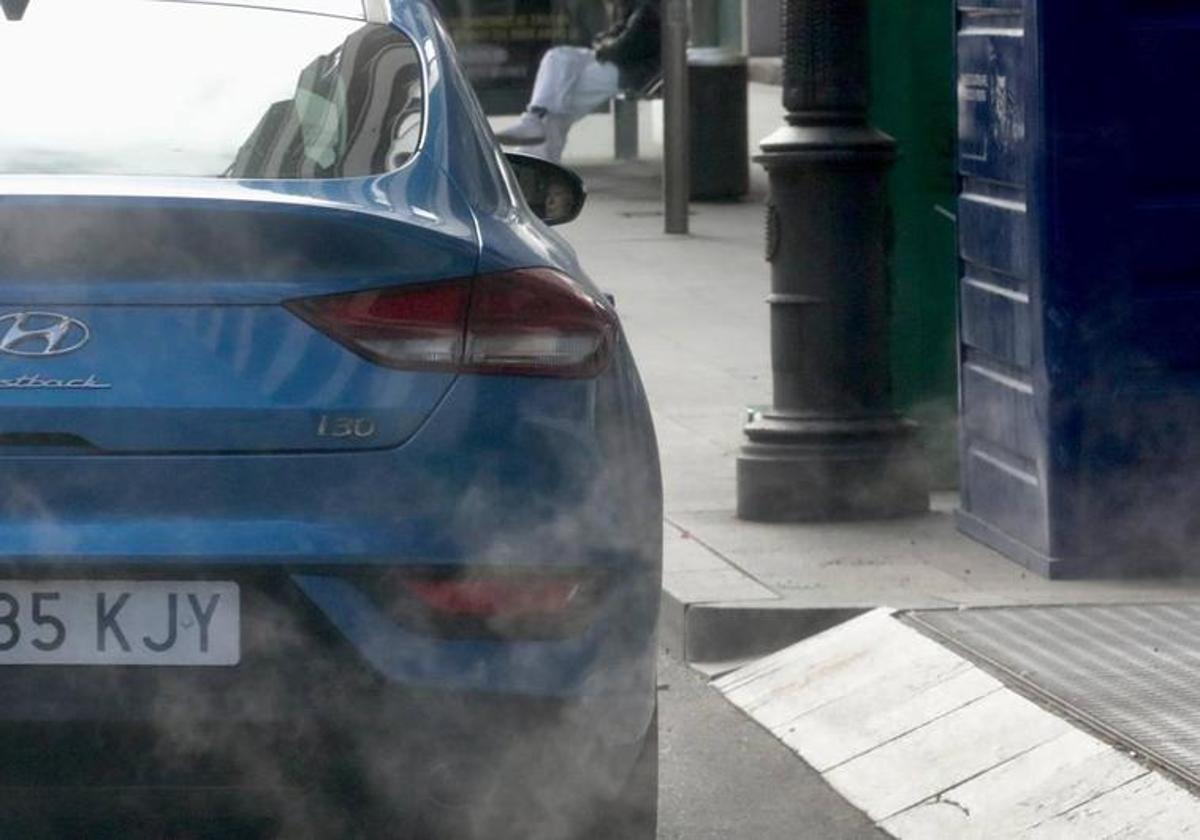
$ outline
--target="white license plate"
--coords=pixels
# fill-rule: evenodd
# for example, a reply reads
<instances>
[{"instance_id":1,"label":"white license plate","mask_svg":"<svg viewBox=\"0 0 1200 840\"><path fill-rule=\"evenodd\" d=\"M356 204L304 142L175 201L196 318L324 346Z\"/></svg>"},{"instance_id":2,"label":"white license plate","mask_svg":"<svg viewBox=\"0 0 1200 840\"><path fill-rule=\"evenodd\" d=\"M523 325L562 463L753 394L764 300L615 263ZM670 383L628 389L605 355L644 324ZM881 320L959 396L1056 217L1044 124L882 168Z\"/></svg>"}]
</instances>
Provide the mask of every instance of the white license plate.
<instances>
[{"instance_id":1,"label":"white license plate","mask_svg":"<svg viewBox=\"0 0 1200 840\"><path fill-rule=\"evenodd\" d=\"M233 666L240 660L240 609L238 584L224 581L0 581L0 665L104 665Z\"/></svg>"}]
</instances>

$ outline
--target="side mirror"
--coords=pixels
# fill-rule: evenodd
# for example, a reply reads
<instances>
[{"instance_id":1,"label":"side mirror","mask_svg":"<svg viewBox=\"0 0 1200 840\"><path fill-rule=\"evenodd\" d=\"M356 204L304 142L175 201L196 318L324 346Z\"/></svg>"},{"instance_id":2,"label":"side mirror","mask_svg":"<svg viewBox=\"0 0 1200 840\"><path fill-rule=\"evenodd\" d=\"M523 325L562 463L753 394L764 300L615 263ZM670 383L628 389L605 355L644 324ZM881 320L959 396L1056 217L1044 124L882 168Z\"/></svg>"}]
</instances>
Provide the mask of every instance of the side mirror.
<instances>
[{"instance_id":1,"label":"side mirror","mask_svg":"<svg viewBox=\"0 0 1200 840\"><path fill-rule=\"evenodd\" d=\"M535 215L548 225L558 225L570 222L578 217L586 201L586 190L582 180L576 173L557 164L534 156L509 152L506 156L515 174L526 201Z\"/></svg>"}]
</instances>

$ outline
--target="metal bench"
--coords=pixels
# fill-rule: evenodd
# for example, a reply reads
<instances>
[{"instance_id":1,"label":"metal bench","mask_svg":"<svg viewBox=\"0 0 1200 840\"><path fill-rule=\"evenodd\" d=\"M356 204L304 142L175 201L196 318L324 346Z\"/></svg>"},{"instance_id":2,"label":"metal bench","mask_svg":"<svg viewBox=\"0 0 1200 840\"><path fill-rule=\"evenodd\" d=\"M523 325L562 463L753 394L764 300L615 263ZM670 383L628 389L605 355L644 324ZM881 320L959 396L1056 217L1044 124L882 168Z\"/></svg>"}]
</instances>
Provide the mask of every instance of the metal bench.
<instances>
[{"instance_id":1,"label":"metal bench","mask_svg":"<svg viewBox=\"0 0 1200 840\"><path fill-rule=\"evenodd\" d=\"M644 100L658 99L662 96L663 81L661 73L639 88L622 89L613 99L614 133L615 157L619 160L636 160L639 155L639 118L638 103Z\"/></svg>"}]
</instances>

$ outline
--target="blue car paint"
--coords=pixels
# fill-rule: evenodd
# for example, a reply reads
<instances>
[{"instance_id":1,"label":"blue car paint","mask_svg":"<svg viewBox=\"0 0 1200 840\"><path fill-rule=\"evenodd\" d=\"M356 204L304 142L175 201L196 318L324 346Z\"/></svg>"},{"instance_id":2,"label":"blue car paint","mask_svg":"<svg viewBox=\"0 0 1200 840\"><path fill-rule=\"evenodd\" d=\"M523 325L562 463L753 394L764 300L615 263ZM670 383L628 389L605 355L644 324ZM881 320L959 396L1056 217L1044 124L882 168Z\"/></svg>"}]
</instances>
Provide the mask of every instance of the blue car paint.
<instances>
[{"instance_id":1,"label":"blue car paint","mask_svg":"<svg viewBox=\"0 0 1200 840\"><path fill-rule=\"evenodd\" d=\"M8 487L36 490L37 506L31 509L19 493L0 496L0 520L8 538L0 542L0 557L34 561L43 553L68 562L107 561L122 554L123 536L73 535L76 527L110 520L116 528L162 536L147 546L134 541L123 552L146 562L171 561L172 540L184 540L192 557L280 562L290 556L277 550L277 528L260 540L248 523L288 523L313 536L288 563L343 564L359 562L447 562L480 546L477 536L522 530L537 518L575 517L579 500L594 502L577 515L592 539L601 540L604 529L619 526L609 505L620 500L589 492L602 474L602 455L587 412L595 387L585 382L557 383L550 380L461 377L433 415L404 446L377 451L309 454L8 456L0 460ZM472 497L474 528L464 530L451 514Z\"/></svg>"},{"instance_id":2,"label":"blue car paint","mask_svg":"<svg viewBox=\"0 0 1200 840\"><path fill-rule=\"evenodd\" d=\"M658 488L632 487L610 468L620 458L658 475L653 434L640 383L622 339L612 365L595 381L571 381L390 372L373 378L349 376L329 390L345 350L278 307L290 297L419 282L533 265L557 267L596 292L564 240L531 216L452 55L453 48L433 9L420 0L395 0L394 23L420 46L427 59L427 122L421 152L403 169L383 176L332 181L226 181L189 179L70 179L70 189L54 179L0 179L0 203L49 201L203 207L354 217L365 224L397 224L452 246L455 256L436 274L413 272L256 281L210 276L201 287L166 278L111 278L102 284L67 279L6 282L1 292L5 306L49 305L102 326L123 307L178 306L193 325L163 320L159 340L172 351L201 334L219 335L205 363L281 346L304 361L270 387L240 395L222 390L218 399L242 404L223 408L208 401L223 384L216 365L194 382L147 389L146 398L163 409L155 420L144 406L136 420L122 417L117 377L133 352L64 361L61 370L114 377L111 398L64 392L4 393L9 405L23 399L24 411L5 412L12 429L45 430L50 416L76 417L103 447L131 452L81 457L54 452L0 457L0 472L9 489L0 500L0 557L9 562L58 566L273 566L296 570L292 578L378 673L392 683L535 696L621 698L613 736L631 741L644 732L652 714L660 527ZM363 593L327 570L355 564L420 565L479 563L604 567L620 581L591 630L579 639L518 644L416 637L385 618ZM221 430L254 449L253 412L284 406L299 428L321 410L363 410L395 400L400 392L423 394L430 411L419 419L406 407L395 410L384 449L316 453L136 454L152 440L197 451L220 446ZM139 359L120 387L143 387L156 376L155 360ZM172 428L171 409L189 405L199 410L190 428ZM273 447L298 438L298 431L276 427ZM619 646L609 641L618 631L636 642Z\"/></svg>"}]
</instances>

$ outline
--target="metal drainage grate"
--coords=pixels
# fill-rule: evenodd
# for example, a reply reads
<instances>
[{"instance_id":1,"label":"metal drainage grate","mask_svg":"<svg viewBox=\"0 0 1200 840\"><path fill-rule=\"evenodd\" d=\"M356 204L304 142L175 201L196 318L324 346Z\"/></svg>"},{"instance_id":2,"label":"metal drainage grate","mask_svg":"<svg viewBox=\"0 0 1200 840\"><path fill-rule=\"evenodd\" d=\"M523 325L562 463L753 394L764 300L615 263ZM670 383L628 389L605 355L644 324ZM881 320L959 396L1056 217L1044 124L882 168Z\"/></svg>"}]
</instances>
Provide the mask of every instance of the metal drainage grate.
<instances>
[{"instance_id":1,"label":"metal drainage grate","mask_svg":"<svg viewBox=\"0 0 1200 840\"><path fill-rule=\"evenodd\" d=\"M906 614L908 622L994 667L1035 693L1065 708L1072 715L1195 785L1200 785L1200 604L1056 607L1023 607L919 611Z\"/></svg>"}]
</instances>

